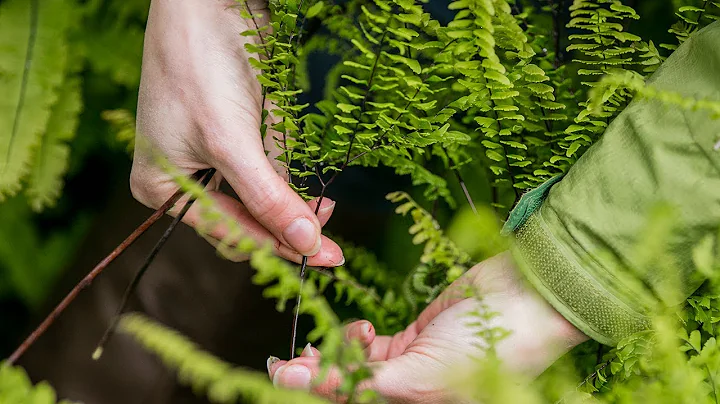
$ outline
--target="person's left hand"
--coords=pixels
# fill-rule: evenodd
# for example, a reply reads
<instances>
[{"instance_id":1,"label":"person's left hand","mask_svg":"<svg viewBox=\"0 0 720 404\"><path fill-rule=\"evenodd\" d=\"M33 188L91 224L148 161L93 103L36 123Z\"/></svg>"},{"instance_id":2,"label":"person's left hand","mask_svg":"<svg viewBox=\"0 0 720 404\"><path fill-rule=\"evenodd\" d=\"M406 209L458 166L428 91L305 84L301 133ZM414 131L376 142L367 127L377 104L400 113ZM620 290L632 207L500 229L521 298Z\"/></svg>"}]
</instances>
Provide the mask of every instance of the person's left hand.
<instances>
[{"instance_id":1,"label":"person's left hand","mask_svg":"<svg viewBox=\"0 0 720 404\"><path fill-rule=\"evenodd\" d=\"M481 353L477 346L483 342L477 334L478 328L467 325L475 320L470 313L483 308L499 314L492 320L491 327L499 327L511 333L496 345L497 354L507 370L533 377L537 376L562 355L587 338L555 310L521 278L509 253L503 253L475 266L455 282L422 312L418 319L401 332L392 336L376 336L373 326L367 321L355 322L346 327L346 338L358 340L365 348L367 359L373 371L373 378L362 384L361 388L375 390L391 403L434 403L459 402L447 387L448 369L474 369L476 359ZM316 394L341 402L345 400L336 396L336 391L341 382L338 371L332 371L319 383L314 382L320 372L320 352L308 345L301 356L288 362L271 357L268 361L269 376L277 386L302 389L311 388ZM476 298L464 297L467 285L473 287L482 297L482 303Z\"/></svg>"}]
</instances>

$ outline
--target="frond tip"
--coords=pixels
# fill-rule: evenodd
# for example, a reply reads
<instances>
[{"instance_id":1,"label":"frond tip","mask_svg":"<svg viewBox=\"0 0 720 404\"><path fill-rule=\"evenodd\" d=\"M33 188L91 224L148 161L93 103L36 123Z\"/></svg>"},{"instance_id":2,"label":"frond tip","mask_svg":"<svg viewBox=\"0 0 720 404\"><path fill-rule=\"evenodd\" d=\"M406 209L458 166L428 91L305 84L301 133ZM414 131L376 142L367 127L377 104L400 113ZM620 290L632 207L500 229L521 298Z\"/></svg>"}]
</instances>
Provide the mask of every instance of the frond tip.
<instances>
[{"instance_id":1,"label":"frond tip","mask_svg":"<svg viewBox=\"0 0 720 404\"><path fill-rule=\"evenodd\" d=\"M138 314L130 314L123 317L120 323L120 329L131 335L144 347L158 356L169 367L176 370L181 383L192 386L197 392L204 392L211 401L217 403L235 403L244 398L259 404L322 404L326 402L306 392L276 389L267 375L235 367L201 350L191 341L177 332L160 325Z\"/></svg>"}]
</instances>

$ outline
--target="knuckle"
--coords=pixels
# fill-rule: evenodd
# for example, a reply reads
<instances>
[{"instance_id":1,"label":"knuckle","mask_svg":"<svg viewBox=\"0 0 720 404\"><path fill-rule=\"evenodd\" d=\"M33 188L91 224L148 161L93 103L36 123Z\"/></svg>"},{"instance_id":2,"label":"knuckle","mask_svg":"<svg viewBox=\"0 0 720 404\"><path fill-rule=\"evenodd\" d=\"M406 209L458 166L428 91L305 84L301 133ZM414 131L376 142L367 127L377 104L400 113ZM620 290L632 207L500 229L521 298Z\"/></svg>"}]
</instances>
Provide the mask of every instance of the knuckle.
<instances>
[{"instance_id":1,"label":"knuckle","mask_svg":"<svg viewBox=\"0 0 720 404\"><path fill-rule=\"evenodd\" d=\"M134 199L146 206L152 208L157 208L159 205L157 196L152 187L146 180L133 169L133 170L130 176L130 190Z\"/></svg>"},{"instance_id":2,"label":"knuckle","mask_svg":"<svg viewBox=\"0 0 720 404\"><path fill-rule=\"evenodd\" d=\"M290 208L291 202L288 197L288 193L283 190L268 186L260 188L254 198L255 205L254 207L256 217L261 220L271 220L279 218L285 215Z\"/></svg>"}]
</instances>

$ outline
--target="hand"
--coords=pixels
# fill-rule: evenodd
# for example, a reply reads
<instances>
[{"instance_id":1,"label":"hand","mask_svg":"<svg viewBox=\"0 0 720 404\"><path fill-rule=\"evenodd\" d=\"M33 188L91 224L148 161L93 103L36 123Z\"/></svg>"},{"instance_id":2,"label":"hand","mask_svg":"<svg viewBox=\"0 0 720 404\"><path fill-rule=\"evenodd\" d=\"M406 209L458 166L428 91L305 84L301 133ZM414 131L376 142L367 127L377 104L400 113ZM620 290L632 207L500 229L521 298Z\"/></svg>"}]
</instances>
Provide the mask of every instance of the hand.
<instances>
[{"instance_id":1,"label":"hand","mask_svg":"<svg viewBox=\"0 0 720 404\"><path fill-rule=\"evenodd\" d=\"M460 401L448 389L446 375L452 374L452 369L474 370L474 360L480 353L476 345L482 342L467 323L473 321L470 313L481 308L479 299L463 297L465 288L471 285L482 297L482 302L488 310L499 314L492 322L492 327L499 327L510 332L509 336L499 342L496 347L497 355L508 371L521 373L529 377L535 377L571 348L588 338L568 322L522 280L509 253L503 253L474 267L454 283L423 311L417 320L403 331L393 336L376 336L372 325L366 321L353 322L346 329L346 338L358 340L364 347L368 362L373 369L374 377L360 386L375 390L391 403L456 403ZM336 397L335 392L341 382L337 371L333 371L319 384L312 382L319 374L320 352L307 346L302 356L289 361L268 360L269 375L276 385L292 388L311 388L315 393L337 401L344 401Z\"/></svg>"},{"instance_id":2,"label":"hand","mask_svg":"<svg viewBox=\"0 0 720 404\"><path fill-rule=\"evenodd\" d=\"M276 252L286 258L298 262L304 254L310 257L309 264L315 266L336 266L345 261L338 245L320 234L321 225L329 219L335 203L325 198L317 217L314 213L315 202L306 203L288 186L285 171L275 159L281 152L275 144L278 134L269 130L264 145L259 131L262 106L261 88L244 49L244 42L259 40L239 35L252 24L240 17L236 1L185 0L181 1L152 0L146 33L142 74L138 104L138 136L130 181L133 196L145 205L156 209L176 191L177 185L156 163L156 155L162 155L187 175L201 169L215 167L219 172L209 186L212 196L223 210L241 224L248 235L257 240L273 241ZM202 226L198 208L194 206L183 220L193 226ZM231 185L241 201L217 190L222 177ZM219 227L210 232L210 239L220 240L227 235L227 231ZM256 1L247 3L254 12L266 6ZM267 24L268 11L261 11L265 17L258 19L258 25ZM170 214L178 213L178 205Z\"/></svg>"}]
</instances>

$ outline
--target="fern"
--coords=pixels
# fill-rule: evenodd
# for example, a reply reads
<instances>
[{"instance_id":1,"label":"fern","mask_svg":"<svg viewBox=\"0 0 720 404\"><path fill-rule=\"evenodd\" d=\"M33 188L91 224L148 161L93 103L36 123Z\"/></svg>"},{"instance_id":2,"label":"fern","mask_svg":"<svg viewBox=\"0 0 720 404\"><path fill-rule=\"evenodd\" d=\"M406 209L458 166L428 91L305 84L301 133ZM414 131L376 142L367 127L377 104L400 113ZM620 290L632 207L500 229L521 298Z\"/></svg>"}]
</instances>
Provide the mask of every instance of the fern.
<instances>
[{"instance_id":1,"label":"fern","mask_svg":"<svg viewBox=\"0 0 720 404\"><path fill-rule=\"evenodd\" d=\"M0 59L0 92L4 95L0 105L0 131L3 135L0 140L0 199L17 194L21 188L21 181L30 173L33 154L40 145L52 113L52 109L59 97L68 67L68 52L67 33L76 22L73 6L62 0L34 1L10 0L2 3L0 11L0 46L4 57ZM46 161L43 170L57 173L65 168L63 163L58 167L51 165L54 161ZM72 121L76 118L71 115L54 119L68 119ZM59 126L72 127L72 123L68 124L52 123ZM36 202L35 206L42 206L45 202Z\"/></svg>"},{"instance_id":2,"label":"fern","mask_svg":"<svg viewBox=\"0 0 720 404\"><path fill-rule=\"evenodd\" d=\"M266 375L232 366L199 349L196 345L180 334L155 323L139 315L129 314L122 319L120 326L123 331L131 335L144 347L154 353L170 368L176 370L180 382L192 386L195 392L206 394L213 403L237 403L241 398L248 399L257 404L326 403L321 399L316 397L307 392L276 389Z\"/></svg>"},{"instance_id":3,"label":"fern","mask_svg":"<svg viewBox=\"0 0 720 404\"><path fill-rule=\"evenodd\" d=\"M59 197L63 186L62 177L67 169L69 161L70 149L68 142L74 137L79 118L79 114L82 109L81 88L80 78L74 77L68 77L60 90L59 97L52 109L46 129L42 136L39 147L34 154L26 192L29 202L35 211L40 211L44 208L53 204Z\"/></svg>"},{"instance_id":4,"label":"fern","mask_svg":"<svg viewBox=\"0 0 720 404\"><path fill-rule=\"evenodd\" d=\"M104 24L99 27L94 27L97 22L96 19L82 36L84 52L89 66L94 72L108 75L114 82L135 90L140 80L140 69L142 57L142 47L144 32L141 28L133 25L127 26L118 25L109 27Z\"/></svg>"},{"instance_id":5,"label":"fern","mask_svg":"<svg viewBox=\"0 0 720 404\"><path fill-rule=\"evenodd\" d=\"M720 2L708 0L694 0L681 3L676 14L680 20L670 28L669 32L675 35L679 44L683 43L693 34L701 29L705 26L714 21L720 20ZM678 44L661 44L660 46L666 49L673 51L677 48Z\"/></svg>"},{"instance_id":6,"label":"fern","mask_svg":"<svg viewBox=\"0 0 720 404\"><path fill-rule=\"evenodd\" d=\"M136 121L133 113L124 109L118 109L116 110L110 110L102 112L102 118L110 124L112 130L115 134L115 137L118 142L125 145L128 153L132 154L135 146L136 128Z\"/></svg>"},{"instance_id":7,"label":"fern","mask_svg":"<svg viewBox=\"0 0 720 404\"><path fill-rule=\"evenodd\" d=\"M5 294L8 289L32 310L39 310L55 284L60 274L57 269L64 267L70 263L90 225L89 216L79 216L68 228L51 231L37 229L33 222L34 216L25 198L18 196L5 201L0 209L0 223L4 223L0 230L0 239L10 241L0 243L0 267L2 271L0 287Z\"/></svg>"},{"instance_id":8,"label":"fern","mask_svg":"<svg viewBox=\"0 0 720 404\"><path fill-rule=\"evenodd\" d=\"M338 241L337 237L332 238L342 246L346 262L343 267L335 268L332 272L325 270L318 270L310 275L317 281L319 290L323 291L332 284L336 302L344 301L345 305L354 305L360 312L363 318L371 322L379 335L391 335L404 329L413 319L416 314L416 308L397 287L402 280L397 277L393 277L386 267L378 261L375 255L365 249L346 242ZM413 296L412 301L416 300Z\"/></svg>"},{"instance_id":9,"label":"fern","mask_svg":"<svg viewBox=\"0 0 720 404\"><path fill-rule=\"evenodd\" d=\"M63 400L58 402L55 391L47 382L43 382L33 385L27 374L22 368L10 366L3 362L0 362L0 403L7 404L73 404L69 401Z\"/></svg>"},{"instance_id":10,"label":"fern","mask_svg":"<svg viewBox=\"0 0 720 404\"><path fill-rule=\"evenodd\" d=\"M428 212L421 208L408 194L401 192L388 194L387 198L394 203L402 203L394 210L400 214L410 214L414 222L409 231L413 238L413 244L424 244L424 249L418 266L412 275L412 284L418 297L428 303L432 300L450 283L466 272L470 264L470 257L445 236L439 225Z\"/></svg>"},{"instance_id":11,"label":"fern","mask_svg":"<svg viewBox=\"0 0 720 404\"><path fill-rule=\"evenodd\" d=\"M568 47L568 51L574 51L581 55L573 60L581 66L577 74L587 79L581 84L592 89L600 77L612 70L623 70L632 68L638 62L634 56L638 46L632 46L641 40L638 36L624 31L623 21L639 18L635 10L617 0L575 0L570 9L572 18L567 27L579 29L582 33L568 36L574 42ZM604 132L610 121L622 111L629 101L629 94L621 90L612 95L603 106L601 111L595 111L594 118L588 109L582 109L575 119L575 124L567 127L565 140L569 142L564 157L558 156L555 160L571 164ZM588 106L583 102L581 106Z\"/></svg>"},{"instance_id":12,"label":"fern","mask_svg":"<svg viewBox=\"0 0 720 404\"><path fill-rule=\"evenodd\" d=\"M203 191L201 186L180 174L161 157L160 162L183 190L196 199L206 226L197 230L203 234L207 234L219 225L227 229L229 234L218 243L217 249L225 255L250 254L250 264L257 271L253 277L253 283L264 286L263 296L277 300L278 311L285 311L287 300L300 295L302 303L298 308L299 312L312 316L315 325L306 338L312 341L322 338L323 364L325 370L332 365L338 366L340 375L359 383L372 375L364 361L364 356L358 343L345 344L343 340L343 334L340 322L325 298L320 293L312 280L305 281L304 286L293 267L284 260L274 255L270 244L258 245L246 236L238 223L224 215L213 199ZM341 387L338 393L353 396L355 385Z\"/></svg>"},{"instance_id":13,"label":"fern","mask_svg":"<svg viewBox=\"0 0 720 404\"><path fill-rule=\"evenodd\" d=\"M720 100L702 99L689 98L679 93L659 90L651 86L647 86L643 76L637 73L630 71L612 71L601 79L593 89L590 96L589 110L599 115L602 114L603 106L619 92L626 94L629 92L635 94L635 97L653 100L658 100L668 105L692 111L700 110L707 111L713 119L720 119Z\"/></svg>"}]
</instances>

